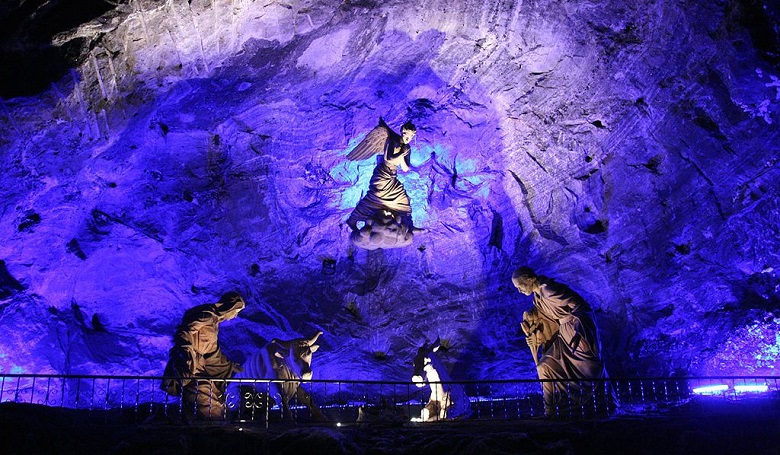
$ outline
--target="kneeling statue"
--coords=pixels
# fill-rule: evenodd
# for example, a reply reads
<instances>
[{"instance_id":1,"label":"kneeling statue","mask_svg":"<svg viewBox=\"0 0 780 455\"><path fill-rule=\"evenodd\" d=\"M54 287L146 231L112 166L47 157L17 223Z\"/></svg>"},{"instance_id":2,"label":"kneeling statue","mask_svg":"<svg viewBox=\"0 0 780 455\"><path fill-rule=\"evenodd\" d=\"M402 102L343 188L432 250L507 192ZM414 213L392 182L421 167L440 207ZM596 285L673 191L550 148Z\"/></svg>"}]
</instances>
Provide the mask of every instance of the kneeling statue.
<instances>
[{"instance_id":1,"label":"kneeling statue","mask_svg":"<svg viewBox=\"0 0 780 455\"><path fill-rule=\"evenodd\" d=\"M170 351L161 388L169 394L177 396L181 395L183 415L187 418L192 415L201 420L223 420L226 414L225 399L226 381L217 379L227 379L232 377L234 373L242 371L242 366L231 361L222 353L218 344L219 323L235 318L241 310L245 308L245 302L237 292L228 292L221 297L217 303L196 306L186 311L175 333L173 347Z\"/></svg>"}]
</instances>

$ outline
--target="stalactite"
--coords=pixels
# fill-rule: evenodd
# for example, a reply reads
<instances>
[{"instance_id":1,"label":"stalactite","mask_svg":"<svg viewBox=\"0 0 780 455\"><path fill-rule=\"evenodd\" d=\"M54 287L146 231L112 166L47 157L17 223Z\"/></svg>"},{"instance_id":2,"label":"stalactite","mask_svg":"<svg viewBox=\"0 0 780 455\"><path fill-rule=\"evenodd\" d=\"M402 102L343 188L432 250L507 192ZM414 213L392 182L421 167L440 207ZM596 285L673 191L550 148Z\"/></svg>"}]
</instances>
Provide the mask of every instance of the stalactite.
<instances>
[{"instance_id":1,"label":"stalactite","mask_svg":"<svg viewBox=\"0 0 780 455\"><path fill-rule=\"evenodd\" d=\"M210 72L205 52L203 41L203 36L198 27L193 10L191 4L188 4L188 7L193 28L198 38L200 51L203 65L206 73Z\"/></svg>"},{"instance_id":2,"label":"stalactite","mask_svg":"<svg viewBox=\"0 0 780 455\"><path fill-rule=\"evenodd\" d=\"M144 12L142 6L138 5L137 1L133 1L133 6L135 10L139 13L140 20L141 22L144 35L149 46L153 45L149 34Z\"/></svg>"},{"instance_id":3,"label":"stalactite","mask_svg":"<svg viewBox=\"0 0 780 455\"><path fill-rule=\"evenodd\" d=\"M129 55L128 52L128 48L130 36L130 29L128 25L123 37L122 44L123 48L122 55L126 56ZM130 21L127 22L130 23Z\"/></svg>"},{"instance_id":4,"label":"stalactite","mask_svg":"<svg viewBox=\"0 0 780 455\"><path fill-rule=\"evenodd\" d=\"M113 59L108 51L107 54L107 60L109 69L112 77L113 87L113 93L116 97L120 92L119 78L113 63Z\"/></svg>"},{"instance_id":5,"label":"stalactite","mask_svg":"<svg viewBox=\"0 0 780 455\"><path fill-rule=\"evenodd\" d=\"M214 19L214 26L215 34L216 48L217 56L221 54L220 40L221 38L221 22L219 19L219 14L216 0L211 0L211 8L213 13Z\"/></svg>"},{"instance_id":6,"label":"stalactite","mask_svg":"<svg viewBox=\"0 0 780 455\"><path fill-rule=\"evenodd\" d=\"M103 137L106 140L108 140L110 136L110 127L108 117L105 109L101 109L100 113L100 117L103 121L104 126Z\"/></svg>"},{"instance_id":7,"label":"stalactite","mask_svg":"<svg viewBox=\"0 0 780 455\"><path fill-rule=\"evenodd\" d=\"M81 87L79 77L75 70L71 70L70 72L74 85L74 92L76 95L77 101L81 109L82 114L87 130L87 135L89 139L93 139L95 136L93 133L93 124L92 117L88 108L87 107Z\"/></svg>"},{"instance_id":8,"label":"stalactite","mask_svg":"<svg viewBox=\"0 0 780 455\"><path fill-rule=\"evenodd\" d=\"M176 55L179 62L179 65L182 69L184 66L184 62L182 58L178 48L178 44L173 34L170 29L166 27L166 30L168 34L171 41L172 47Z\"/></svg>"},{"instance_id":9,"label":"stalactite","mask_svg":"<svg viewBox=\"0 0 780 455\"><path fill-rule=\"evenodd\" d=\"M97 81L103 95L104 100L108 101L108 96L102 76L100 72L100 68L95 54L91 50L90 55L91 61L94 67Z\"/></svg>"},{"instance_id":10,"label":"stalactite","mask_svg":"<svg viewBox=\"0 0 780 455\"><path fill-rule=\"evenodd\" d=\"M62 93L54 82L51 85L52 90L56 96L60 103L64 108L68 116L68 121L74 121L74 116L72 111L70 108L70 104L66 98L64 97Z\"/></svg>"},{"instance_id":11,"label":"stalactite","mask_svg":"<svg viewBox=\"0 0 780 455\"><path fill-rule=\"evenodd\" d=\"M173 5L173 2L169 0L168 5L167 5L174 19L176 31L180 34L184 28L180 18ZM179 58L182 68L184 68L184 61L181 56L180 49L181 44L176 38L174 34L170 29L171 28L166 27L173 43L176 53ZM196 62L193 62L193 70L196 75L200 75Z\"/></svg>"},{"instance_id":12,"label":"stalactite","mask_svg":"<svg viewBox=\"0 0 780 455\"><path fill-rule=\"evenodd\" d=\"M518 20L520 16L520 12L523 4L522 0L516 0L512 7L511 17L507 26L507 31L509 35L515 33L515 28L517 25Z\"/></svg>"},{"instance_id":13,"label":"stalactite","mask_svg":"<svg viewBox=\"0 0 780 455\"><path fill-rule=\"evenodd\" d=\"M235 49L237 45L238 32L235 17L236 19L236 9L234 0L230 0L230 10L229 12L231 20L230 33L230 44L229 42L230 49Z\"/></svg>"},{"instance_id":14,"label":"stalactite","mask_svg":"<svg viewBox=\"0 0 780 455\"><path fill-rule=\"evenodd\" d=\"M111 52L107 52L107 58L108 64L111 74L114 85L113 93L115 101L114 105L119 108L123 118L126 119L127 117L120 95L121 91L119 82L119 78L113 63L113 59L110 53Z\"/></svg>"},{"instance_id":15,"label":"stalactite","mask_svg":"<svg viewBox=\"0 0 780 455\"><path fill-rule=\"evenodd\" d=\"M291 19L293 28L293 36L296 36L298 34L297 25L298 10L297 5L292 5L291 3L289 10L291 15Z\"/></svg>"}]
</instances>

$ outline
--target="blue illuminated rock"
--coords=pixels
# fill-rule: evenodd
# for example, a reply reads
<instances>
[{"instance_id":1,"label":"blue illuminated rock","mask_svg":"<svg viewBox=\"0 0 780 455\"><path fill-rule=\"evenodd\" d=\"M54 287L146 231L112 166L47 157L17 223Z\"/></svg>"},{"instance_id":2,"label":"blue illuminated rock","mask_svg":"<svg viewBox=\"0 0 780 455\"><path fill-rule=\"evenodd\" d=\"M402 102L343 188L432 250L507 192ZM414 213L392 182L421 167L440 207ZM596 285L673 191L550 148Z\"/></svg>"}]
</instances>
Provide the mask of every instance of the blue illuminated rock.
<instances>
[{"instance_id":1,"label":"blue illuminated rock","mask_svg":"<svg viewBox=\"0 0 780 455\"><path fill-rule=\"evenodd\" d=\"M726 7L699 2L518 2L365 2L156 2L139 0L52 36L54 46L75 48L74 66L36 94L4 98L0 108L0 320L0 373L161 374L177 321L185 310L236 289L246 297L247 309L222 329L220 339L229 357L239 359L272 338L288 339L322 329L322 347L313 366L316 378L409 380L414 347L439 336L452 347L441 357L456 379L533 378L536 373L519 331L520 316L531 303L514 291L509 280L515 267L527 264L572 286L596 308L609 371L614 375L773 373L778 366L780 233L779 157L780 87L776 28L777 9L728 3ZM419 129L412 147L412 171L399 176L412 201L414 224L427 230L402 249L354 249L344 222L366 190L374 163L346 161L345 156L375 124L379 115L395 126L411 118Z\"/></svg>"}]
</instances>

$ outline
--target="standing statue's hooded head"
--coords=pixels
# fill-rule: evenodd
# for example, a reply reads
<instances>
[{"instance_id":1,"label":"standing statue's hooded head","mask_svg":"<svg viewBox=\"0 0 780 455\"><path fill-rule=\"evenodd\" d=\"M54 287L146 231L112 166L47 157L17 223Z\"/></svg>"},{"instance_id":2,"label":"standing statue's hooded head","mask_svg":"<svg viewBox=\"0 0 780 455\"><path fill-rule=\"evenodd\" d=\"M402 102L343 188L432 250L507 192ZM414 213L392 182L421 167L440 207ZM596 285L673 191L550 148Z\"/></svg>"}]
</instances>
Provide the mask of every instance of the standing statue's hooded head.
<instances>
[{"instance_id":1,"label":"standing statue's hooded head","mask_svg":"<svg viewBox=\"0 0 780 455\"><path fill-rule=\"evenodd\" d=\"M216 312L222 321L229 320L235 318L240 311L244 309L246 305L245 302L239 293L233 291L223 294L217 303L215 304Z\"/></svg>"}]
</instances>

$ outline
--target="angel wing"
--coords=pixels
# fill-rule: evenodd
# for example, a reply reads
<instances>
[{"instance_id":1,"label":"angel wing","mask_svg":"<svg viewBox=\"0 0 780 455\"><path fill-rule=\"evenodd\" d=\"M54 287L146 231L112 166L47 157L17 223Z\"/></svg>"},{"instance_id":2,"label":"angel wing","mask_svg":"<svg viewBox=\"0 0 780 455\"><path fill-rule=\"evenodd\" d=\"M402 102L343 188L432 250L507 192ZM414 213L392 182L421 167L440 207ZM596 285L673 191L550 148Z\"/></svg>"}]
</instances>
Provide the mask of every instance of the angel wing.
<instances>
[{"instance_id":1,"label":"angel wing","mask_svg":"<svg viewBox=\"0 0 780 455\"><path fill-rule=\"evenodd\" d=\"M392 137L400 137L397 133L393 132L381 117L379 123L375 128L371 130L363 140L347 155L347 159L354 161L363 160L377 154L384 152L388 139Z\"/></svg>"}]
</instances>

